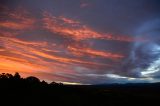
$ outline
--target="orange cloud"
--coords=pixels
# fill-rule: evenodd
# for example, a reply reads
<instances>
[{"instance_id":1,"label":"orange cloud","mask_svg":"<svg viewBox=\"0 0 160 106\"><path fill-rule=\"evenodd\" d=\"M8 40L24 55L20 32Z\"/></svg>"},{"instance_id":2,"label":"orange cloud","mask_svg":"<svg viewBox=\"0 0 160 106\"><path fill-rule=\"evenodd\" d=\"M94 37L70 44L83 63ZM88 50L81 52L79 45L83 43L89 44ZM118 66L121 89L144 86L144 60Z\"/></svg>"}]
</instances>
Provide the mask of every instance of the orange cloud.
<instances>
[{"instance_id":1,"label":"orange cloud","mask_svg":"<svg viewBox=\"0 0 160 106\"><path fill-rule=\"evenodd\" d=\"M0 30L0 36L3 36L10 37L18 35L18 34L19 33L10 31Z\"/></svg>"},{"instance_id":2,"label":"orange cloud","mask_svg":"<svg viewBox=\"0 0 160 106\"><path fill-rule=\"evenodd\" d=\"M118 60L124 57L123 55L119 54L117 54L109 52L105 52L92 49L88 48L77 48L69 46L68 45L68 49L72 52L75 53L80 56L87 55L88 54L90 56L99 56L105 58L107 58L113 60Z\"/></svg>"},{"instance_id":3,"label":"orange cloud","mask_svg":"<svg viewBox=\"0 0 160 106\"><path fill-rule=\"evenodd\" d=\"M84 25L79 22L66 18L61 16L62 17L56 17L51 15L50 13L44 12L43 16L44 16L43 20L45 25L44 27L50 31L54 33L56 33L67 36L68 37L70 37L76 40L94 39L100 39L109 40L113 40L129 42L136 40L132 38L133 37L125 36L114 36L111 34L100 33L93 30L85 25Z\"/></svg>"},{"instance_id":4,"label":"orange cloud","mask_svg":"<svg viewBox=\"0 0 160 106\"><path fill-rule=\"evenodd\" d=\"M61 20L65 23L68 24L72 24L72 25L76 24L74 25L80 24L80 22L69 19L62 16L60 18L59 16L60 20Z\"/></svg>"},{"instance_id":5,"label":"orange cloud","mask_svg":"<svg viewBox=\"0 0 160 106\"><path fill-rule=\"evenodd\" d=\"M32 43L24 41L18 40L20 39L5 37L0 37L0 42L4 49L1 49L0 54L0 72L7 72L11 73L18 72L22 73L22 75L30 74L31 75L35 74L36 75L35 73L54 73L58 70L62 72L65 71L71 72L71 68L67 65L64 64L63 58L61 58L54 56L48 54L44 52L44 51L40 49L48 46L48 45L37 45L36 43ZM52 61L48 61L43 58L46 58L54 60ZM58 61L62 63L55 62L56 59ZM5 53L1 53L4 52L5 50ZM36 47L38 46L38 48ZM31 46L28 46L29 45ZM69 59L68 60L69 62ZM73 71L72 72L73 74Z\"/></svg>"},{"instance_id":6,"label":"orange cloud","mask_svg":"<svg viewBox=\"0 0 160 106\"><path fill-rule=\"evenodd\" d=\"M39 69L37 68L42 69L44 69L40 66L35 66L31 64L24 62L26 60L23 60L23 62L19 62L19 60L14 58L12 57L6 57L0 56L1 57L0 60L0 69L2 73L2 71L5 72L3 71L12 72L17 72L15 71L20 72L33 72L33 69L35 71ZM21 58L20 60L21 61Z\"/></svg>"},{"instance_id":7,"label":"orange cloud","mask_svg":"<svg viewBox=\"0 0 160 106\"><path fill-rule=\"evenodd\" d=\"M54 74L58 73L57 70L63 73L64 74L66 74L62 72L76 73L76 68L77 66L81 67L92 68L94 69L100 67L109 67L113 66L105 63L101 63L93 62L92 61L79 58L78 59L76 55L72 57L73 53L73 52L90 57L92 56L96 56L103 57L111 59L109 56L112 56L112 59L115 58L122 58L117 56L117 57L113 54L102 52L87 48L82 48L82 52L78 51L78 48L65 48L64 44L60 45L53 44L49 44L46 42L41 41L39 42L35 42L22 40L15 38L19 33L19 31L25 31L33 28L36 21L35 19L31 17L27 11L17 11L11 12L5 14L10 18L9 20L1 21L0 24L0 28L6 29L0 31L0 43L4 49L0 49L0 72L4 72L5 69L8 72L14 72L12 71L22 72L24 75L28 73L36 75L36 74L41 73L45 73ZM75 44L79 41L92 38L97 39L102 39L101 35L97 32L94 31L77 21L72 20L61 16L57 18L53 16L49 17L51 16L46 15L44 19L45 29L46 27L49 31L53 31L53 33L59 33L75 40ZM64 50L70 50L69 54L65 56L62 56L57 53L63 52L60 50L56 48L61 48Z\"/></svg>"},{"instance_id":8,"label":"orange cloud","mask_svg":"<svg viewBox=\"0 0 160 106\"><path fill-rule=\"evenodd\" d=\"M114 53L106 51L101 51L92 49L89 43L84 44L82 41L88 39L96 39L113 40L129 42L134 40L132 38L124 36L114 36L110 34L106 34L98 32L90 28L78 21L73 20L62 16L58 17L53 16L47 12L42 15L44 16L43 21L45 26L43 28L48 29L46 30L53 33L57 33L63 37L67 37L73 40L73 42L58 44L54 43L49 43L46 41L30 41L22 40L15 37L20 34L18 32L24 31L26 35L28 30L34 28L37 21L27 11L23 10L18 10L11 12L5 12L6 16L8 16L7 20L0 21L0 29L1 27L0 36L0 72L4 72L5 70L8 72L12 72L14 71L21 72L24 74L39 75L37 76L46 77L38 73L45 73L49 75L58 75L61 71L61 75L68 73L72 73L77 74L79 70L84 69L98 69L106 67L112 67L113 65L108 64L104 62L97 62L95 58L102 58L114 60L114 62L123 58L124 57L122 54ZM87 57L89 59L84 59L83 57ZM43 27L37 27L41 29ZM56 79L60 78L57 76ZM96 61L91 61L94 59ZM80 43L82 42L83 46ZM67 81L64 77L65 81ZM55 79L50 79L53 80Z\"/></svg>"},{"instance_id":9,"label":"orange cloud","mask_svg":"<svg viewBox=\"0 0 160 106\"><path fill-rule=\"evenodd\" d=\"M40 51L34 50L31 51L31 52L36 55L41 56L41 57L51 59L59 62L66 63L70 63L68 64L73 63L85 64L92 65L108 65L106 64L101 64L93 62L91 62L80 60L69 58L61 57L53 55L50 55Z\"/></svg>"},{"instance_id":10,"label":"orange cloud","mask_svg":"<svg viewBox=\"0 0 160 106\"><path fill-rule=\"evenodd\" d=\"M26 45L37 46L46 47L47 46L47 42L34 42L21 40L14 38L10 38L11 41L16 43ZM4 38L4 37L3 36L3 38Z\"/></svg>"},{"instance_id":11,"label":"orange cloud","mask_svg":"<svg viewBox=\"0 0 160 106\"><path fill-rule=\"evenodd\" d=\"M6 51L4 50L6 49L1 49L0 47L0 52Z\"/></svg>"},{"instance_id":12,"label":"orange cloud","mask_svg":"<svg viewBox=\"0 0 160 106\"><path fill-rule=\"evenodd\" d=\"M45 60L46 59L50 59L55 64L57 64L57 62L61 63L61 68L62 66L62 64L66 64L71 65L81 64L88 67L89 66L93 65L100 66L109 66L106 64L93 62L81 60L82 59L77 59L66 57L58 56L54 54L48 54L44 48L48 48L46 47L50 46L45 43L41 45L39 43L35 43L23 41L15 38L1 37L0 36L0 41L4 47L7 52L8 50L8 54L1 56L2 59L6 59L12 61L12 62L14 61L19 63L20 61L23 64L30 66L34 64L36 64L44 66L45 63L47 68L48 68L52 67L52 68L48 70L48 71L53 69L52 65L54 64L50 65L51 63ZM54 53L54 50L53 48L52 53ZM43 70L44 68L40 69ZM57 52L57 51L55 52L56 54ZM40 71L39 67L37 70L39 69ZM30 45L32 46L27 46ZM66 67L68 66L64 66ZM63 68L65 69L67 68Z\"/></svg>"},{"instance_id":13,"label":"orange cloud","mask_svg":"<svg viewBox=\"0 0 160 106\"><path fill-rule=\"evenodd\" d=\"M14 10L10 11L9 11L7 7L6 7L1 14L2 15L2 19L4 20L0 21L0 27L3 28L14 30L21 30L32 29L35 22L35 19L31 16L29 12L21 8L18 8ZM7 16L7 20L6 18Z\"/></svg>"},{"instance_id":14,"label":"orange cloud","mask_svg":"<svg viewBox=\"0 0 160 106\"><path fill-rule=\"evenodd\" d=\"M29 20L25 20L24 22L18 22L8 21L0 22L0 27L3 27L9 29L18 30L22 30L31 28L32 24L33 26L33 21Z\"/></svg>"}]
</instances>

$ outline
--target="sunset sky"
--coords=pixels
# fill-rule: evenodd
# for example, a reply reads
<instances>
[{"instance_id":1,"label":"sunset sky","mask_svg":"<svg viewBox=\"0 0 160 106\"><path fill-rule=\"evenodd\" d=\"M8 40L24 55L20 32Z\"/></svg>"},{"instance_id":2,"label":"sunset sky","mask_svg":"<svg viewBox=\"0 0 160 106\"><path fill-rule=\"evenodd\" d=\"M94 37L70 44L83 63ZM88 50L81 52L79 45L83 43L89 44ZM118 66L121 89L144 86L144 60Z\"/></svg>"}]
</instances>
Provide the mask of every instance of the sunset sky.
<instances>
[{"instance_id":1,"label":"sunset sky","mask_svg":"<svg viewBox=\"0 0 160 106\"><path fill-rule=\"evenodd\" d=\"M160 82L160 0L0 0L0 72L11 73L19 72L23 77L30 76L36 76L42 80L51 81L58 81L66 83L81 84L123 83L140 82Z\"/></svg>"}]
</instances>

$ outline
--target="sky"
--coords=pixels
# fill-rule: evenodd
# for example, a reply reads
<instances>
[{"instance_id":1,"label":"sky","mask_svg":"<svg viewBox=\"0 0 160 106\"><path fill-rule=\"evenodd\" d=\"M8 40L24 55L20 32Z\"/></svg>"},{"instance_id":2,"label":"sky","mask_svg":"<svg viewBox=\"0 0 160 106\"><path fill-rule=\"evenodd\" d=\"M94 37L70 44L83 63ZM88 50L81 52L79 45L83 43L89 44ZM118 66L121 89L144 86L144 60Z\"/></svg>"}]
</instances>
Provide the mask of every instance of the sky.
<instances>
[{"instance_id":1,"label":"sky","mask_svg":"<svg viewBox=\"0 0 160 106\"><path fill-rule=\"evenodd\" d=\"M68 84L98 84L121 83L147 83L160 82L160 27L160 0L0 0L0 73L12 73L19 72L23 77L30 76L35 76L41 79L49 82L53 81L62 82Z\"/></svg>"}]
</instances>

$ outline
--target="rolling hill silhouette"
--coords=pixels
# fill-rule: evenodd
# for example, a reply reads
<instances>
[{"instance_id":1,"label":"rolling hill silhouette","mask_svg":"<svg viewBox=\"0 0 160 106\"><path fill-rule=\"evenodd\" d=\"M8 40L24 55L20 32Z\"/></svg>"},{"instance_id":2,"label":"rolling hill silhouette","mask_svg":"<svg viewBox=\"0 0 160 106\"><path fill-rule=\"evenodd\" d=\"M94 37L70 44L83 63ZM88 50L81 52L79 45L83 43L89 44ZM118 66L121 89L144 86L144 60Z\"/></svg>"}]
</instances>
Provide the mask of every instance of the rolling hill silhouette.
<instances>
[{"instance_id":1,"label":"rolling hill silhouette","mask_svg":"<svg viewBox=\"0 0 160 106\"><path fill-rule=\"evenodd\" d=\"M160 83L156 83L126 84L121 84L99 85L65 85L61 83L52 82L50 84L44 81L40 81L37 77L31 76L26 78L22 78L19 74L20 73L15 73L14 75L6 73L2 73L1 75L0 73L0 98L1 104L13 106L41 106L39 105L46 106L99 106L120 106L118 105L127 106L152 106L158 103L159 103L160 93Z\"/></svg>"}]
</instances>

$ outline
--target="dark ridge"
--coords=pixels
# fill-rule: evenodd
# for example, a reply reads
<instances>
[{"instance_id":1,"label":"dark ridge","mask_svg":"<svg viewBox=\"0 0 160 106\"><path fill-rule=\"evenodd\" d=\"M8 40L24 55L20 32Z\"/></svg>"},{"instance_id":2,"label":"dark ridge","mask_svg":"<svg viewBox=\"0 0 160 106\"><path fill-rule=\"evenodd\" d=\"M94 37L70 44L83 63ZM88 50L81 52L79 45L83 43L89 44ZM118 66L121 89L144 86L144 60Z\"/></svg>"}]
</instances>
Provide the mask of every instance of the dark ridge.
<instances>
[{"instance_id":1,"label":"dark ridge","mask_svg":"<svg viewBox=\"0 0 160 106\"><path fill-rule=\"evenodd\" d=\"M1 75L0 73L0 98L1 104L0 106L8 106L6 105L15 106L68 106L153 106L157 104L158 103L159 105L160 93L160 83L156 83L126 84L121 84L99 85L65 85L61 83L52 82L50 84L44 81L40 81L37 77L32 76L25 78L21 78L21 77L18 72L14 75L6 73L2 73Z\"/></svg>"}]
</instances>

